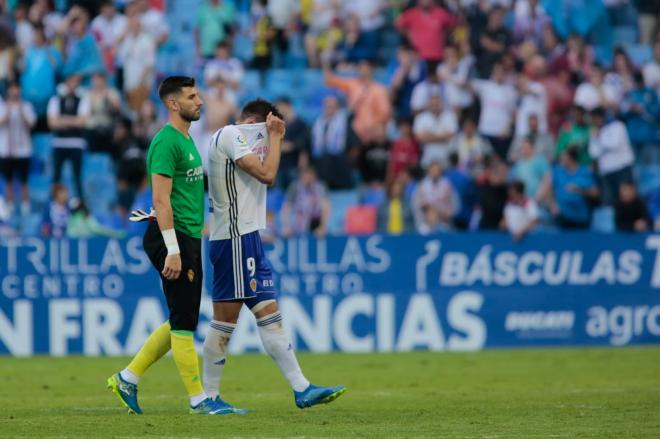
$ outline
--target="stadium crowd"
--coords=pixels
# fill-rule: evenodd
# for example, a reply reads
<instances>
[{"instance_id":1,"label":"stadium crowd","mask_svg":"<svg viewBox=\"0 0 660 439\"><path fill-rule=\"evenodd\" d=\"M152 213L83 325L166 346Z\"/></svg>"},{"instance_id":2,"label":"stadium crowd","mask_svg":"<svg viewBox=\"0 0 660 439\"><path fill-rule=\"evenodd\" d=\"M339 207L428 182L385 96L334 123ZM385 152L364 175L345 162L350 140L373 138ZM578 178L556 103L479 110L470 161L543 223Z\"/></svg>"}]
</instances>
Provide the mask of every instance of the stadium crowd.
<instances>
[{"instance_id":1,"label":"stadium crowd","mask_svg":"<svg viewBox=\"0 0 660 439\"><path fill-rule=\"evenodd\" d=\"M159 79L178 70L161 61L172 56L172 40L192 42L182 49L205 97L204 119L193 124L194 138L203 156L211 134L236 119L241 103L260 94L276 101L288 125L277 184L269 192L269 237L334 233L331 217L339 215L343 233L432 233L449 230L508 230L516 240L533 230L584 229L635 231L660 230L660 163L660 0L416 0L274 0L98 1L0 1L0 159L5 196L0 201L0 235L30 234L26 219L38 217L37 234L55 237L119 236L139 231L125 221L128 211L151 205L144 162L150 139L164 122L154 89ZM84 182L84 163L99 155L111 162L113 196L106 202ZM38 175L46 175L49 195L40 201L30 194ZM192 18L189 25L172 32L182 6ZM35 138L48 140L38 159ZM318 79L318 86L304 86L305 78ZM336 203L352 193L354 202ZM90 179L101 170L89 165Z\"/></svg>"}]
</instances>

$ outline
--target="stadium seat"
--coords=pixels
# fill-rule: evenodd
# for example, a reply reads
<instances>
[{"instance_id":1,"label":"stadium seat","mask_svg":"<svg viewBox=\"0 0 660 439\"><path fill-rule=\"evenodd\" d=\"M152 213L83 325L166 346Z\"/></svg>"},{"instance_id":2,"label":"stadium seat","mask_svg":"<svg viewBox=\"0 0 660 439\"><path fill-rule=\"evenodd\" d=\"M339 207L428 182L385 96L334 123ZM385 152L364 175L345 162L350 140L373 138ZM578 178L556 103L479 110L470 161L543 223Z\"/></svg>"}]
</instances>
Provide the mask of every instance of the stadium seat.
<instances>
[{"instance_id":1,"label":"stadium seat","mask_svg":"<svg viewBox=\"0 0 660 439\"><path fill-rule=\"evenodd\" d=\"M28 181L28 185L32 202L39 206L44 206L50 198L51 194L51 177L43 173L41 174L30 174Z\"/></svg>"},{"instance_id":2,"label":"stadium seat","mask_svg":"<svg viewBox=\"0 0 660 439\"><path fill-rule=\"evenodd\" d=\"M324 83L323 73L317 69L305 69L302 73L302 80L307 87L314 89L323 87Z\"/></svg>"},{"instance_id":3,"label":"stadium seat","mask_svg":"<svg viewBox=\"0 0 660 439\"><path fill-rule=\"evenodd\" d=\"M640 194L645 195L652 191L654 189L660 186L660 165L654 164L649 165L640 165L636 167L636 171L638 184L638 189Z\"/></svg>"},{"instance_id":4,"label":"stadium seat","mask_svg":"<svg viewBox=\"0 0 660 439\"><path fill-rule=\"evenodd\" d=\"M261 81L259 72L255 70L245 70L243 77L241 79L241 85L242 91L253 91L261 87Z\"/></svg>"},{"instance_id":5,"label":"stadium seat","mask_svg":"<svg viewBox=\"0 0 660 439\"><path fill-rule=\"evenodd\" d=\"M273 188L268 190L267 195L267 209L275 212L276 213L280 211L285 201L285 195L280 188Z\"/></svg>"},{"instance_id":6,"label":"stadium seat","mask_svg":"<svg viewBox=\"0 0 660 439\"><path fill-rule=\"evenodd\" d=\"M52 140L53 136L50 134L43 133L33 134L32 140L33 142L33 152L34 156L38 157L45 160L50 160L52 151Z\"/></svg>"},{"instance_id":7,"label":"stadium seat","mask_svg":"<svg viewBox=\"0 0 660 439\"><path fill-rule=\"evenodd\" d=\"M377 219L377 209L375 206L363 205L358 205L354 206L351 206L346 209L346 213L344 227L344 233L351 235L358 235L371 234L376 231Z\"/></svg>"},{"instance_id":8,"label":"stadium seat","mask_svg":"<svg viewBox=\"0 0 660 439\"><path fill-rule=\"evenodd\" d=\"M369 187L364 190L360 195L360 200L361 204L371 206L377 207L381 205L385 201L386 197L385 191L383 187Z\"/></svg>"},{"instance_id":9,"label":"stadium seat","mask_svg":"<svg viewBox=\"0 0 660 439\"><path fill-rule=\"evenodd\" d=\"M115 202L117 198L117 188L116 176L111 158L106 154L90 154L85 157L83 165L83 182L86 192L86 201L91 211L97 213L107 213Z\"/></svg>"},{"instance_id":10,"label":"stadium seat","mask_svg":"<svg viewBox=\"0 0 660 439\"><path fill-rule=\"evenodd\" d=\"M117 213L113 211L106 212L96 213L94 216L101 225L108 227L114 230L121 230L125 229L125 224L123 218Z\"/></svg>"},{"instance_id":11,"label":"stadium seat","mask_svg":"<svg viewBox=\"0 0 660 439\"><path fill-rule=\"evenodd\" d=\"M603 233L611 233L615 231L614 208L607 206L603 206L594 210L592 220L592 224L591 226L592 230Z\"/></svg>"},{"instance_id":12,"label":"stadium seat","mask_svg":"<svg viewBox=\"0 0 660 439\"><path fill-rule=\"evenodd\" d=\"M648 45L634 44L626 47L625 50L634 65L640 67L652 59L653 57L652 49Z\"/></svg>"},{"instance_id":13,"label":"stadium seat","mask_svg":"<svg viewBox=\"0 0 660 439\"><path fill-rule=\"evenodd\" d=\"M626 46L628 45L635 44L637 40L637 31L636 27L632 26L620 26L613 28L613 39L618 45L622 45Z\"/></svg>"},{"instance_id":14,"label":"stadium seat","mask_svg":"<svg viewBox=\"0 0 660 439\"><path fill-rule=\"evenodd\" d=\"M331 213L329 218L328 231L331 234L341 234L344 229L344 220L346 211L350 206L358 204L358 195L357 191L351 190L339 191L330 192Z\"/></svg>"},{"instance_id":15,"label":"stadium seat","mask_svg":"<svg viewBox=\"0 0 660 439\"><path fill-rule=\"evenodd\" d=\"M39 231L42 220L42 214L39 212L34 212L29 215L21 218L20 225L20 232L22 236L35 236L39 235Z\"/></svg>"}]
</instances>

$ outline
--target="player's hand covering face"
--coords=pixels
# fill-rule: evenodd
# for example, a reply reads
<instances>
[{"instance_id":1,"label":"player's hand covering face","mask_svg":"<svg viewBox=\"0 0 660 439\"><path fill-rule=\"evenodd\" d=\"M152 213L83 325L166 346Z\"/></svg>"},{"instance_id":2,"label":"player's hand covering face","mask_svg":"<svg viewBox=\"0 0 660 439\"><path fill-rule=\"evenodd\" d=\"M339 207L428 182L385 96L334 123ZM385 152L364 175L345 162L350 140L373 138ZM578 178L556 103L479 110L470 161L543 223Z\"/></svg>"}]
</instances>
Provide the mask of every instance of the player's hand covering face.
<instances>
[{"instance_id":1,"label":"player's hand covering face","mask_svg":"<svg viewBox=\"0 0 660 439\"><path fill-rule=\"evenodd\" d=\"M183 87L178 96L170 98L174 101L175 108L179 113L182 119L188 122L196 121L200 119L201 115L201 109L203 105L203 102L196 87Z\"/></svg>"},{"instance_id":2,"label":"player's hand covering face","mask_svg":"<svg viewBox=\"0 0 660 439\"><path fill-rule=\"evenodd\" d=\"M266 119L266 124L270 137L276 137L283 138L285 134L285 122L281 119L269 112Z\"/></svg>"}]
</instances>

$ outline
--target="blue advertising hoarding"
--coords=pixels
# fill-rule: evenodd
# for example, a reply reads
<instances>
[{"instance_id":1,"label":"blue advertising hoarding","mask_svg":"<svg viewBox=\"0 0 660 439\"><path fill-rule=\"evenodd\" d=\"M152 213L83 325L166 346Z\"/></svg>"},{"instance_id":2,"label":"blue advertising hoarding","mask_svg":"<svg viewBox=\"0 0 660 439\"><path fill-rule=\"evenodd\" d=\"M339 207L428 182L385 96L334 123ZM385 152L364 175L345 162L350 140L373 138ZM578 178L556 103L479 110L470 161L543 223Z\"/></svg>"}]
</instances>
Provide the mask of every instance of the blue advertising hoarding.
<instances>
[{"instance_id":1,"label":"blue advertising hoarding","mask_svg":"<svg viewBox=\"0 0 660 439\"><path fill-rule=\"evenodd\" d=\"M467 234L404 236L334 237L318 241L308 237L276 242L267 248L274 271L287 330L298 350L362 352L429 350L475 350L494 347L643 344L660 342L660 235L605 235L585 233L534 235L517 244L504 234ZM158 277L142 250L141 236L122 240L44 240L37 238L16 238L0 241L0 354L22 355L51 354L121 355L136 352L151 330L167 318ZM237 353L261 349L253 317L245 312L232 339L230 350ZM203 340L212 309L208 296L202 303L198 340ZM210 288L211 270L205 267L205 285Z\"/></svg>"}]
</instances>

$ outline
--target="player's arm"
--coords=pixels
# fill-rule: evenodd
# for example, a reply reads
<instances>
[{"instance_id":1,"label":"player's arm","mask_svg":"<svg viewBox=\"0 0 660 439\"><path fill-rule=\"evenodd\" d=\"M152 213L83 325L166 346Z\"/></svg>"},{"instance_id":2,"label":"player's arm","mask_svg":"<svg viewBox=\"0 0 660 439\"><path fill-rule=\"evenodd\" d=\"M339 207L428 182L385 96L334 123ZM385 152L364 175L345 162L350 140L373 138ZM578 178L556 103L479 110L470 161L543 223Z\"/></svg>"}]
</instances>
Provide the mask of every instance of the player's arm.
<instances>
[{"instance_id":1,"label":"player's arm","mask_svg":"<svg viewBox=\"0 0 660 439\"><path fill-rule=\"evenodd\" d=\"M269 135L269 150L262 162L256 154L248 154L238 159L236 162L239 167L262 183L271 186L274 182L279 166L281 154L281 148L285 131L285 124L283 120L269 113L267 117L266 124Z\"/></svg>"},{"instance_id":2,"label":"player's arm","mask_svg":"<svg viewBox=\"0 0 660 439\"><path fill-rule=\"evenodd\" d=\"M152 200L157 213L158 223L162 235L167 249L167 255L162 273L163 277L169 280L178 279L181 271L181 259L173 221L173 211L171 205L170 197L172 189L172 178L156 173L152 173L152 187L153 193Z\"/></svg>"}]
</instances>

